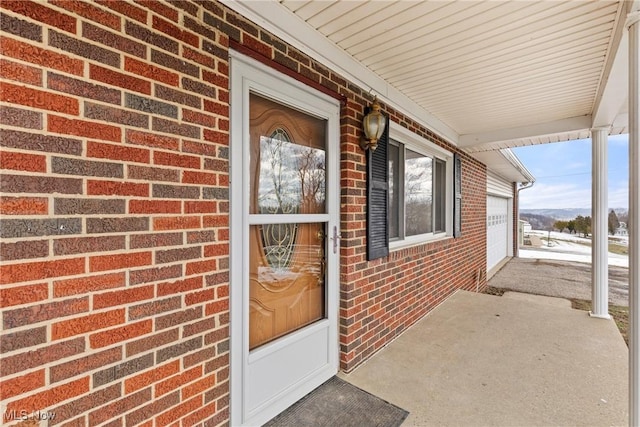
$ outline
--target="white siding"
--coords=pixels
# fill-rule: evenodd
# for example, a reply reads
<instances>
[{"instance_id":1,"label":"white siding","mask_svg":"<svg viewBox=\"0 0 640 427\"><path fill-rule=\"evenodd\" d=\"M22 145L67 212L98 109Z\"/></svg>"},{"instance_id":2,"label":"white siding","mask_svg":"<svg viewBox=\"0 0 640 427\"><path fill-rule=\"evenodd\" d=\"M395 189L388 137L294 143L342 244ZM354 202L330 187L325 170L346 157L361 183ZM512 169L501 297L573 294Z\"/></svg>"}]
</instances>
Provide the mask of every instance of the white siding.
<instances>
[{"instance_id":1,"label":"white siding","mask_svg":"<svg viewBox=\"0 0 640 427\"><path fill-rule=\"evenodd\" d=\"M487 174L487 194L497 195L502 197L509 198L513 198L513 184L505 180L492 172L488 171Z\"/></svg>"}]
</instances>

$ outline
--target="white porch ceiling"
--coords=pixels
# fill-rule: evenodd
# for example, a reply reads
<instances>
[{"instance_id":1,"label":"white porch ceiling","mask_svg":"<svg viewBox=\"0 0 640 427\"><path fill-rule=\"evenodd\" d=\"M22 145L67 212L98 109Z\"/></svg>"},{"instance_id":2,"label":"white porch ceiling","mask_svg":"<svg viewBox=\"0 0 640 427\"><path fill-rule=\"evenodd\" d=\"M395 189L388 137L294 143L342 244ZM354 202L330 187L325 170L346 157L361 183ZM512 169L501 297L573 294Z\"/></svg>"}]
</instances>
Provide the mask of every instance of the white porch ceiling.
<instances>
[{"instance_id":1,"label":"white porch ceiling","mask_svg":"<svg viewBox=\"0 0 640 427\"><path fill-rule=\"evenodd\" d=\"M337 1L316 0L222 1L230 7L237 10L291 44L342 73L348 78L376 94L390 105L426 124L452 142L470 152L505 149L510 147L587 138L592 127L608 126L612 134L628 133L627 92L628 83L626 30L624 24L628 13L639 8L640 1L603 0L599 1L551 1L536 0L514 1Z\"/></svg>"}]
</instances>

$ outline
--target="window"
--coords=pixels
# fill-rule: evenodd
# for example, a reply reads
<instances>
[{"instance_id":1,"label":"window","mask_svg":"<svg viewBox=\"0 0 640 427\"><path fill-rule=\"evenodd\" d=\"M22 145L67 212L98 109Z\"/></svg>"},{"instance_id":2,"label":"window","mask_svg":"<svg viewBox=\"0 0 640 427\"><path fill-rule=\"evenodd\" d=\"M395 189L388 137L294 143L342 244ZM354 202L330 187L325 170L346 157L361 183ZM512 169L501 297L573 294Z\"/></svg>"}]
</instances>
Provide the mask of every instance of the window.
<instances>
[{"instance_id":1,"label":"window","mask_svg":"<svg viewBox=\"0 0 640 427\"><path fill-rule=\"evenodd\" d=\"M388 215L389 237L391 248L417 243L439 237L452 236L452 213L453 190L453 155L447 151L399 126L391 124L388 152L389 198L389 211Z\"/></svg>"},{"instance_id":2,"label":"window","mask_svg":"<svg viewBox=\"0 0 640 427\"><path fill-rule=\"evenodd\" d=\"M387 256L391 250L445 237L461 237L461 218L462 196L461 190L462 164L460 157L415 134L403 127L387 119L387 125L375 151L367 150L367 260L373 260Z\"/></svg>"}]
</instances>

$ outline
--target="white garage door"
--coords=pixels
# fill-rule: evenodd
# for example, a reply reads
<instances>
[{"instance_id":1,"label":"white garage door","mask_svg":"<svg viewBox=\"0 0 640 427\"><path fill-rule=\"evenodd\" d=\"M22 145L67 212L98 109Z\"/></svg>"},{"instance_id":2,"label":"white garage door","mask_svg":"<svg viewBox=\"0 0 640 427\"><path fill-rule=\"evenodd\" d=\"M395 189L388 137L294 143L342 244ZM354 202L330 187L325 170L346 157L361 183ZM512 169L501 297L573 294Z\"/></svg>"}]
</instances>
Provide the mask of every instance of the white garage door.
<instances>
[{"instance_id":1,"label":"white garage door","mask_svg":"<svg viewBox=\"0 0 640 427\"><path fill-rule=\"evenodd\" d=\"M495 196L487 196L487 271L489 271L508 255L509 226L508 204L508 199Z\"/></svg>"}]
</instances>

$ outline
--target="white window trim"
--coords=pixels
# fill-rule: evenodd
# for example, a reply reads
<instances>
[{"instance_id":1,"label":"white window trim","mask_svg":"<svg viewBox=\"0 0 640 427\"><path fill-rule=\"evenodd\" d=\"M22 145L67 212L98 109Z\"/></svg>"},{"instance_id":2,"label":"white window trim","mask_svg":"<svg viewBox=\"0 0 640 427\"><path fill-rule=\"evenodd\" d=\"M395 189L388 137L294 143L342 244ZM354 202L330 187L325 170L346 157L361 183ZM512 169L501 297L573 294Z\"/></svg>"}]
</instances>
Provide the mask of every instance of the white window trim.
<instances>
[{"instance_id":1,"label":"white window trim","mask_svg":"<svg viewBox=\"0 0 640 427\"><path fill-rule=\"evenodd\" d=\"M445 198L446 202L446 231L437 233L428 233L420 235L406 237L402 240L389 240L389 247L390 251L394 251L431 242L447 239L453 237L453 153L418 135L390 120L389 135L389 139L404 144L404 148L426 155L436 157L446 162L446 189L447 193Z\"/></svg>"}]
</instances>

